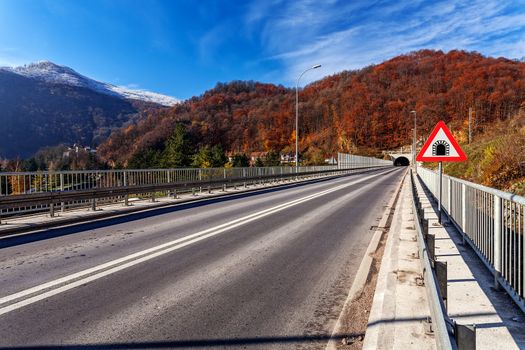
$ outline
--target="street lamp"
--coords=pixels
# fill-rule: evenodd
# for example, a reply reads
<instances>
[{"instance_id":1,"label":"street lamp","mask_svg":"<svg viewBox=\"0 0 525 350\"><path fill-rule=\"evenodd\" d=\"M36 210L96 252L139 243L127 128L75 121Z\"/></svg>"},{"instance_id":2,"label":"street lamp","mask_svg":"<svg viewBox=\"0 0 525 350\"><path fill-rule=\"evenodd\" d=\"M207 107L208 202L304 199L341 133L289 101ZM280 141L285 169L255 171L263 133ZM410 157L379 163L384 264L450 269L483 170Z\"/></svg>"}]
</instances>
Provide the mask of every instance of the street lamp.
<instances>
[{"instance_id":1,"label":"street lamp","mask_svg":"<svg viewBox=\"0 0 525 350\"><path fill-rule=\"evenodd\" d=\"M414 120L413 137L413 163L412 163L415 170L416 168L416 143L417 123L416 125L417 118L416 120L417 114L415 110L410 111L411 115L413 112L414 116Z\"/></svg>"},{"instance_id":2,"label":"street lamp","mask_svg":"<svg viewBox=\"0 0 525 350\"><path fill-rule=\"evenodd\" d=\"M297 169L299 163L298 162L298 109L299 111L298 102L298 93L299 81L304 74L308 71L322 67L321 66L321 64L317 64L307 69L300 74L297 80L296 85L296 135L296 139L295 164Z\"/></svg>"}]
</instances>

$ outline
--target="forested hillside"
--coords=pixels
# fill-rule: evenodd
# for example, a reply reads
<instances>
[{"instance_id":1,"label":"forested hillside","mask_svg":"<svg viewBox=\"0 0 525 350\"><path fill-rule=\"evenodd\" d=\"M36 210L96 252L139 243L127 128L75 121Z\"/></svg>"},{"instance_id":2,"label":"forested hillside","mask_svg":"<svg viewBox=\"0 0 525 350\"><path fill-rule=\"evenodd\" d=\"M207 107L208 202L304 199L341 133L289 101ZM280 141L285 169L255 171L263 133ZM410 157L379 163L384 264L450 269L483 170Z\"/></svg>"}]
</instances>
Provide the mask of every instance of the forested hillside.
<instances>
[{"instance_id":1,"label":"forested hillside","mask_svg":"<svg viewBox=\"0 0 525 350\"><path fill-rule=\"evenodd\" d=\"M40 148L54 146L63 143L71 145L77 143L87 146L96 146L102 141L106 140L112 131L142 118L141 114L151 108L160 106L146 102L134 100L128 100L117 96L103 93L84 87L61 83L49 82L23 76L5 69L0 69L0 158L14 159L18 157L24 158L33 156Z\"/></svg>"},{"instance_id":2,"label":"forested hillside","mask_svg":"<svg viewBox=\"0 0 525 350\"><path fill-rule=\"evenodd\" d=\"M468 108L473 107L475 128L478 132L494 121L507 119L517 112L525 96L525 63L499 58L489 58L476 53L453 51L446 53L439 51L423 50L394 58L383 63L355 71L346 71L326 78L309 85L300 92L300 149L306 158L318 153L329 154L338 151L372 153L409 143L412 127L411 110L416 109L418 117L418 129L422 135L429 132L438 120L444 119L457 135L465 135ZM133 158L162 152L177 123L183 123L194 147L220 145L226 152L245 153L253 151L292 151L294 140L294 91L280 86L251 82L236 81L226 84L220 83L213 89L164 111L156 111L139 123L113 133L107 141L99 147L99 156L113 165L125 165Z\"/></svg>"},{"instance_id":3,"label":"forested hillside","mask_svg":"<svg viewBox=\"0 0 525 350\"><path fill-rule=\"evenodd\" d=\"M461 178L488 186L515 193L524 196L525 192L525 104L522 109L512 118L494 122L480 134L475 133L471 144L461 145L469 158L467 162L446 164L444 170L446 174Z\"/></svg>"}]
</instances>

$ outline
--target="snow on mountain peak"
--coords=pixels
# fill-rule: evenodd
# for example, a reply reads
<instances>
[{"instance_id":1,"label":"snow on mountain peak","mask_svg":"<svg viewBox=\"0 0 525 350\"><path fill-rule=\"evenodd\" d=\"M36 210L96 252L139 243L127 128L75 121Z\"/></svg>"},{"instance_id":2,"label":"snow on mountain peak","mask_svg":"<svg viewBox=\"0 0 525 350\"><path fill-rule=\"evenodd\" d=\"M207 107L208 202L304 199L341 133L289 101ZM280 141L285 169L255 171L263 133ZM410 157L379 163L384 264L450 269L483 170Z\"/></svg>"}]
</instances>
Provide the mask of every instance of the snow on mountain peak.
<instances>
[{"instance_id":1,"label":"snow on mountain peak","mask_svg":"<svg viewBox=\"0 0 525 350\"><path fill-rule=\"evenodd\" d=\"M140 100L148 102L155 103L165 106L172 106L180 102L180 101L170 96L159 94L144 90L134 90L123 87L116 86L111 84L100 82L82 75L67 66L61 66L49 61L44 60L12 68L0 68L26 77L56 84L63 84L87 88L102 93L117 96L122 98Z\"/></svg>"}]
</instances>

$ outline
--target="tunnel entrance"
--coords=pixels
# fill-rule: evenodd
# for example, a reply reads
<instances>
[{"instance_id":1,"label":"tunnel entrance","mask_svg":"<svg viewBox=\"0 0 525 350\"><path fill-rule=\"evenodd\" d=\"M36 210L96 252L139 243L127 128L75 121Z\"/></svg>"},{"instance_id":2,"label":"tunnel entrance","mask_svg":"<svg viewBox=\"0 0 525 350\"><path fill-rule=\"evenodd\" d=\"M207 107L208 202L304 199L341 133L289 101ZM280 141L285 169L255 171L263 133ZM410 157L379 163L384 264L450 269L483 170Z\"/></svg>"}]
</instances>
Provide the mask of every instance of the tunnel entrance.
<instances>
[{"instance_id":1,"label":"tunnel entrance","mask_svg":"<svg viewBox=\"0 0 525 350\"><path fill-rule=\"evenodd\" d=\"M394 161L394 166L409 166L410 164L410 162L408 158L402 156L397 158Z\"/></svg>"}]
</instances>

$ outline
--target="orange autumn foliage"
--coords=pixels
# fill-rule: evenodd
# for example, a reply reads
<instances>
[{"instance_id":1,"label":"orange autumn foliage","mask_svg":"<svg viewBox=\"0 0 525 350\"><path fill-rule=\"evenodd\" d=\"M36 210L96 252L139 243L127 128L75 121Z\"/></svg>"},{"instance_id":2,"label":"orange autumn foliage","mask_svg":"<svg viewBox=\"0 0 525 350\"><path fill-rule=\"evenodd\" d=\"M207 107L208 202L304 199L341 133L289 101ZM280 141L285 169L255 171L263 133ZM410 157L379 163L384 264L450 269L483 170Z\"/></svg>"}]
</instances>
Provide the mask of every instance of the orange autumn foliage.
<instances>
[{"instance_id":1,"label":"orange autumn foliage","mask_svg":"<svg viewBox=\"0 0 525 350\"><path fill-rule=\"evenodd\" d=\"M508 118L516 112L525 98L525 63L501 58L489 58L474 52L421 50L396 57L380 64L367 67L357 71L345 71L312 83L300 92L300 147L302 152L307 152L309 148L323 150L327 155L339 151L378 150L389 149L410 143L413 122L410 110L416 109L418 117L418 129L421 135L429 132L439 119L443 119L454 129L464 129L469 106L475 110L477 128L482 128L494 121ZM220 83L213 89L166 110L151 112L148 117L134 126L115 132L99 149L99 155L110 163L125 164L135 152L149 148L161 149L166 139L172 132L176 123L183 122L197 145L220 144L225 150L233 153L271 150L290 151L294 148L295 107L294 90L270 84L235 81L227 84Z\"/></svg>"}]
</instances>

